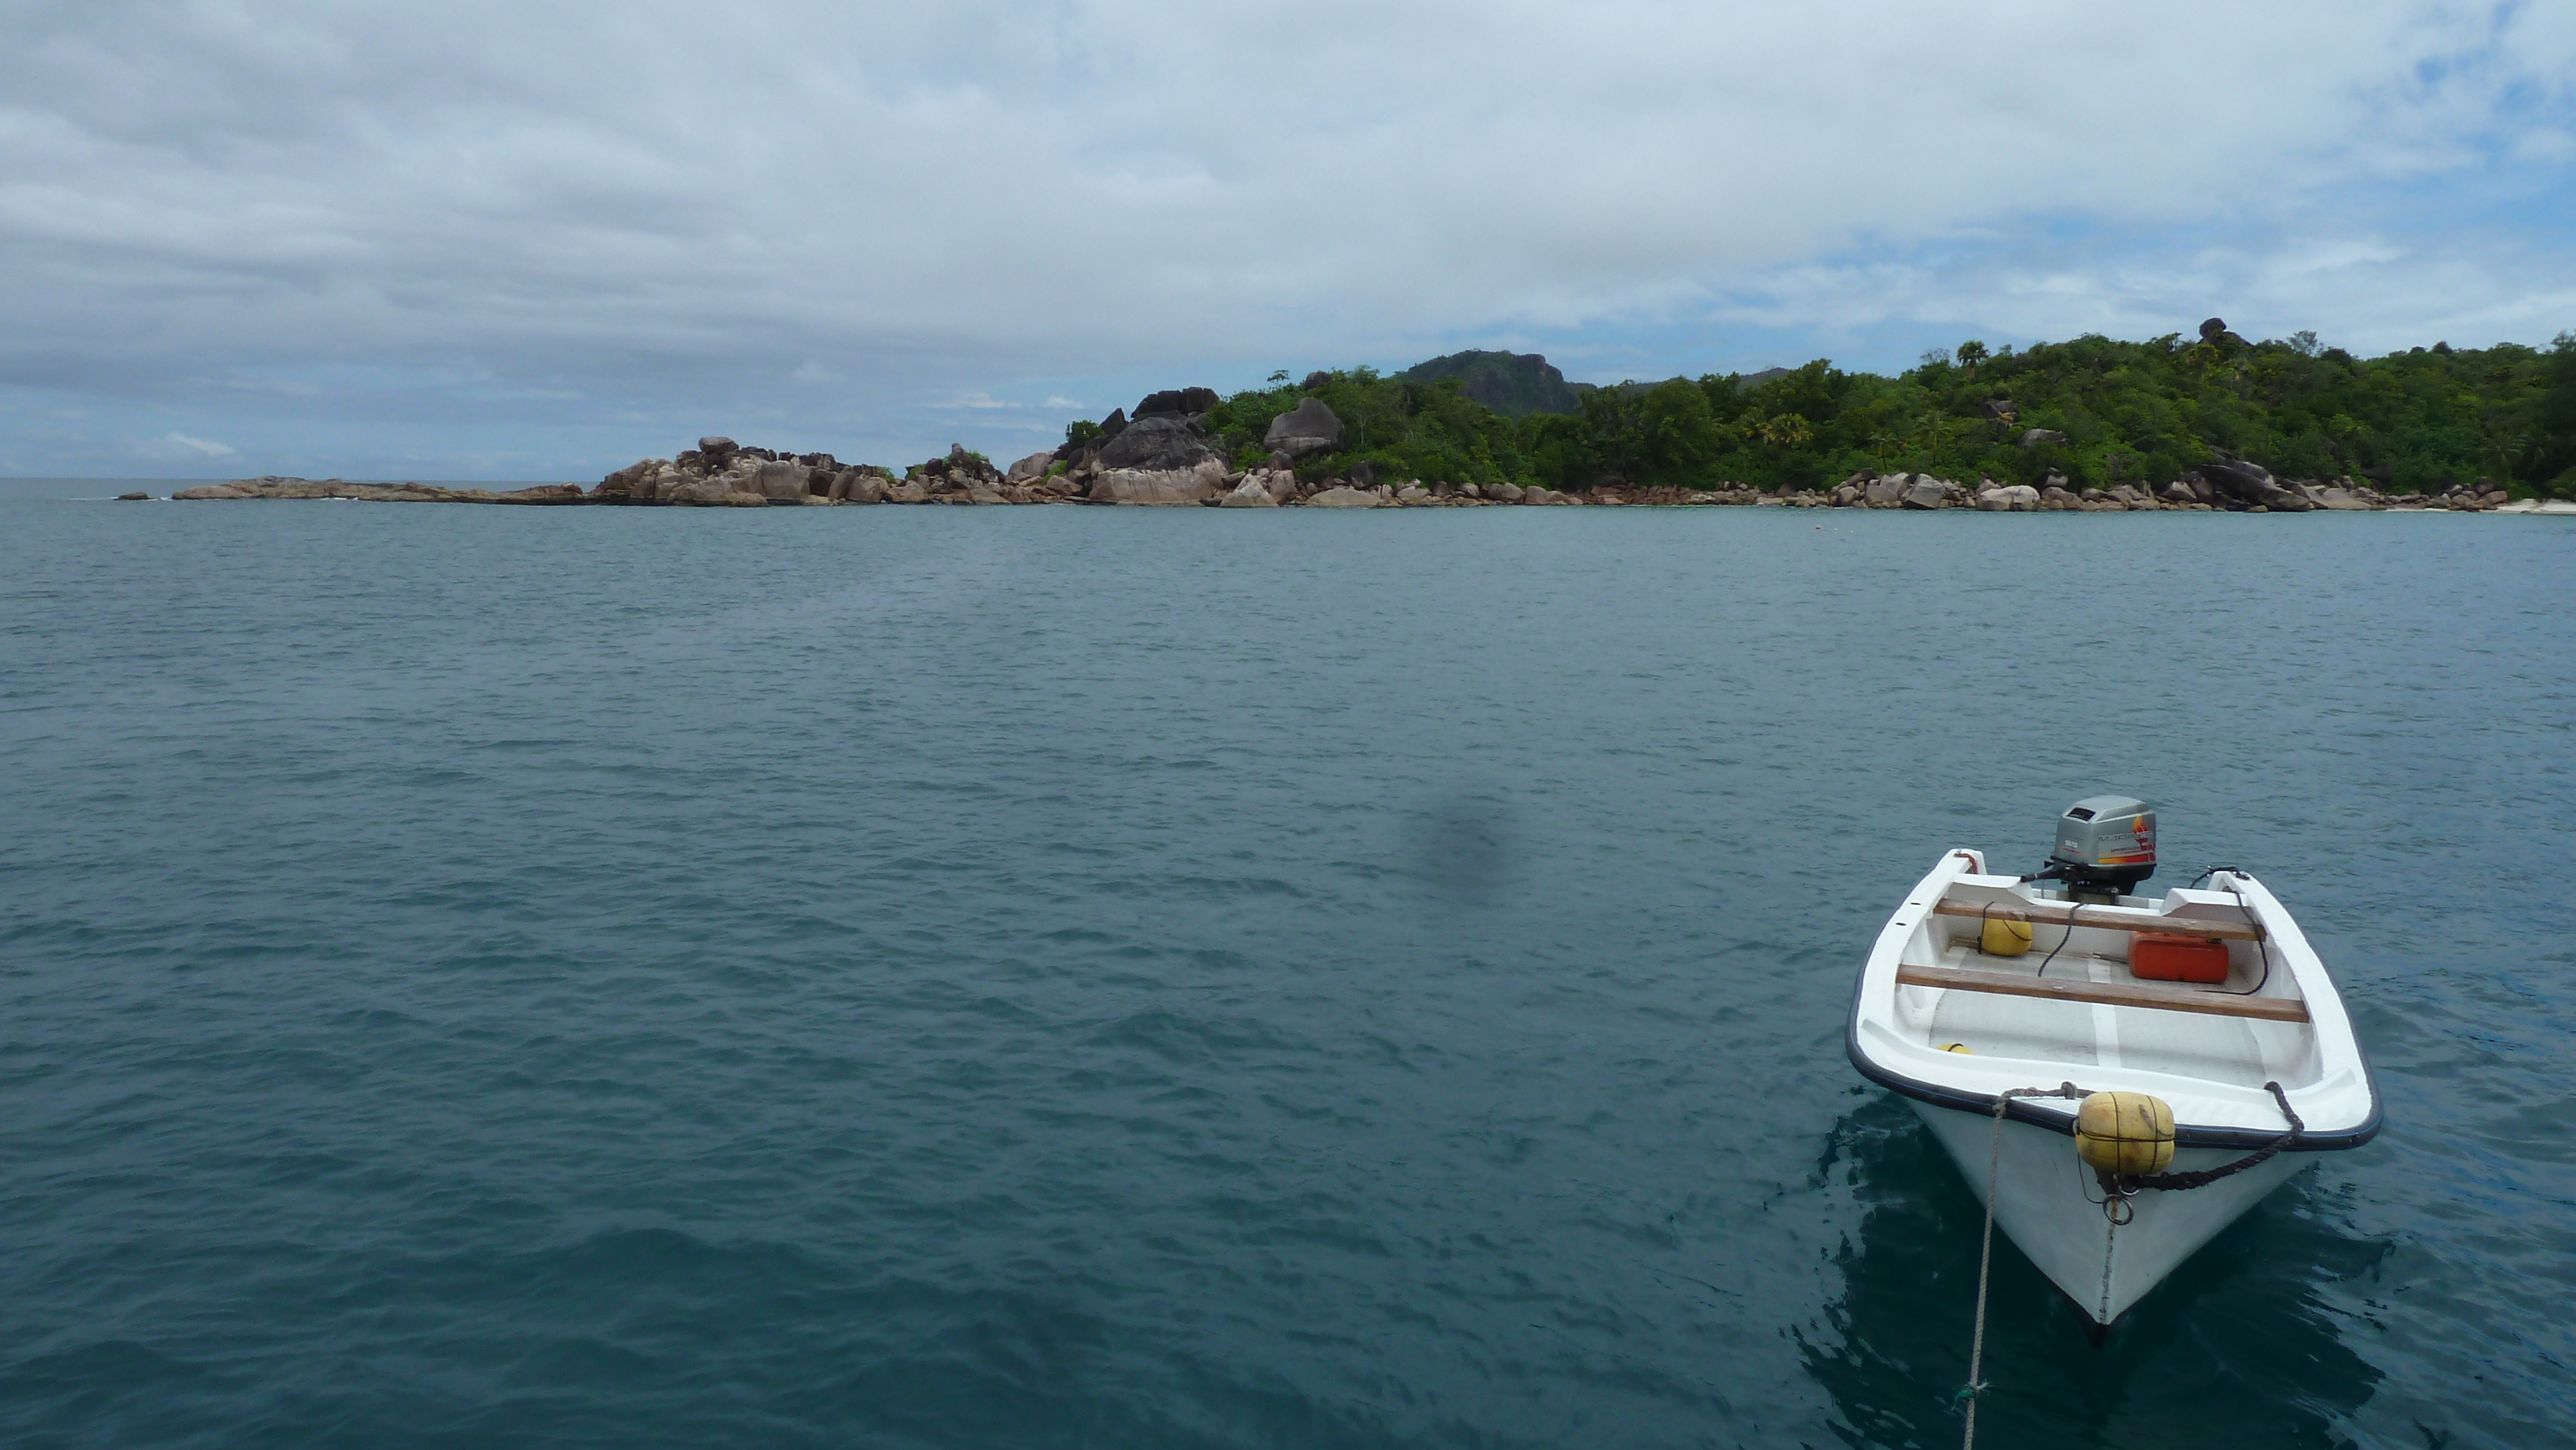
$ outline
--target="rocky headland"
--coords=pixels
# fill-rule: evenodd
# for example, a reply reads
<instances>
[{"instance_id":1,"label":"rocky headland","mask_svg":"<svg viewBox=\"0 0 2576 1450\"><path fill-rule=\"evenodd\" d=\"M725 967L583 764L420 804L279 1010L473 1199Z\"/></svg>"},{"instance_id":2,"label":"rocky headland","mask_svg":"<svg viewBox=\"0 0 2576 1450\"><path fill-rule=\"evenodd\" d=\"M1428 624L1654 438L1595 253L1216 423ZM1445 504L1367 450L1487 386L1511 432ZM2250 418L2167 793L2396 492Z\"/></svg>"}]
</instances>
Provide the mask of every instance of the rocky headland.
<instances>
[{"instance_id":1,"label":"rocky headland","mask_svg":"<svg viewBox=\"0 0 2576 1450\"><path fill-rule=\"evenodd\" d=\"M710 435L671 459L645 459L612 473L590 489L558 483L502 492L415 483L362 483L272 476L190 488L170 495L175 500L317 499L555 506L737 507L891 505L1049 505L1368 508L1415 507L1704 505L2001 512L2108 512L2180 510L2296 513L2314 511L2576 512L2576 505L2510 501L2504 491L2463 484L2436 495L2386 494L2361 479L2283 481L2253 462L2222 456L2156 490L2130 485L2076 488L2056 474L2039 484L1969 483L1921 473L1861 471L1828 488L1646 487L1611 481L1578 492L1494 482L1378 478L1365 461L1336 476L1301 477L1298 460L1341 446L1343 422L1318 398L1278 417L1264 440L1273 451L1253 468L1231 468L1204 428L1210 389L1151 394L1130 417L1121 409L1081 442L1030 454L1003 469L961 445L898 476L884 466L843 464L827 453L786 453Z\"/></svg>"}]
</instances>

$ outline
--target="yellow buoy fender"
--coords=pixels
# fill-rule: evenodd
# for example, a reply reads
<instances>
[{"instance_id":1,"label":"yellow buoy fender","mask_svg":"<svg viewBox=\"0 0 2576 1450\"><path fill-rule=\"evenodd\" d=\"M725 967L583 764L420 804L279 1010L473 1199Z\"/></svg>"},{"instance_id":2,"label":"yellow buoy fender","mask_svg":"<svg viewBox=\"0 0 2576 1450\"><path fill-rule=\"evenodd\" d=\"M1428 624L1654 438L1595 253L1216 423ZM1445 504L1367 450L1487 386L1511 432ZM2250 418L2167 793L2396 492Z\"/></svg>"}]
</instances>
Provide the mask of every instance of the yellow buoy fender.
<instances>
[{"instance_id":1,"label":"yellow buoy fender","mask_svg":"<svg viewBox=\"0 0 2576 1450\"><path fill-rule=\"evenodd\" d=\"M2002 957L2017 957L2026 953L2033 944L2033 930L2027 918L2018 914L2003 916L1987 916L1983 921L1980 939L1980 949L1984 954Z\"/></svg>"},{"instance_id":2,"label":"yellow buoy fender","mask_svg":"<svg viewBox=\"0 0 2576 1450\"><path fill-rule=\"evenodd\" d=\"M2130 1091L2103 1091L2085 1097L2078 1108L2075 1137L2077 1151L2084 1162L2102 1173L2121 1176L2141 1176L2162 1172L2172 1161L2175 1144L2174 1116L2168 1103L2150 1094Z\"/></svg>"}]
</instances>

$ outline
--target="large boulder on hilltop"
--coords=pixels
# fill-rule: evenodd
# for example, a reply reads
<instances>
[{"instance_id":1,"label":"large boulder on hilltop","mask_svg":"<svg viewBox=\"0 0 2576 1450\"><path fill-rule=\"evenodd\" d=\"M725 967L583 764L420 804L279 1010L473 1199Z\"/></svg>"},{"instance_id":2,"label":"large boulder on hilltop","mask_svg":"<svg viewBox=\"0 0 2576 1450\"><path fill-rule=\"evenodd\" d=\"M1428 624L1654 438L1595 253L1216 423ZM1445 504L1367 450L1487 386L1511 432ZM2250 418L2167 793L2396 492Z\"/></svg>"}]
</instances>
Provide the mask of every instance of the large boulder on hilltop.
<instances>
[{"instance_id":1,"label":"large boulder on hilltop","mask_svg":"<svg viewBox=\"0 0 2576 1450\"><path fill-rule=\"evenodd\" d=\"M2199 337L2201 342L2224 351L2235 351L2249 346L2243 338L2229 329L2222 318L2213 317L2203 321L2199 328Z\"/></svg>"},{"instance_id":2,"label":"large boulder on hilltop","mask_svg":"<svg viewBox=\"0 0 2576 1450\"><path fill-rule=\"evenodd\" d=\"M1207 414L1215 408L1220 400L1214 389L1206 387L1191 387L1182 389L1167 390L1150 394L1140 402L1133 415L1136 420L1157 416L1197 416Z\"/></svg>"},{"instance_id":3,"label":"large boulder on hilltop","mask_svg":"<svg viewBox=\"0 0 2576 1450\"><path fill-rule=\"evenodd\" d=\"M720 470L739 452L739 446L732 438L720 436L706 436L698 440L698 452L711 470Z\"/></svg>"},{"instance_id":4,"label":"large boulder on hilltop","mask_svg":"<svg viewBox=\"0 0 2576 1450\"><path fill-rule=\"evenodd\" d=\"M1265 435L1263 446L1288 455L1292 459L1337 449L1343 444L1344 430L1341 421L1320 398L1308 397L1297 408L1274 419Z\"/></svg>"},{"instance_id":5,"label":"large boulder on hilltop","mask_svg":"<svg viewBox=\"0 0 2576 1450\"><path fill-rule=\"evenodd\" d=\"M1171 471L1189 469L1202 462L1222 458L1218 450L1192 421L1173 415L1138 416L1096 454L1098 465L1105 470Z\"/></svg>"}]
</instances>

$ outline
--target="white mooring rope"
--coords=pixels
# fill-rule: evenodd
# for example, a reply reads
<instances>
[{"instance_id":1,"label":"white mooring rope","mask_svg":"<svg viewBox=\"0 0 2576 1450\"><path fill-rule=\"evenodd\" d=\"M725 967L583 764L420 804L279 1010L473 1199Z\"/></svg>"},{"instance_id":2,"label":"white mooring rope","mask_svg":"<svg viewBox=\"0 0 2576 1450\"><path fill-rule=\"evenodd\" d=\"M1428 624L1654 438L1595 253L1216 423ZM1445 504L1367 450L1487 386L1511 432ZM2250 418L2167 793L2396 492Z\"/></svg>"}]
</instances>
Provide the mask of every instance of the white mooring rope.
<instances>
[{"instance_id":1,"label":"white mooring rope","mask_svg":"<svg viewBox=\"0 0 2576 1450\"><path fill-rule=\"evenodd\" d=\"M1981 1379L1983 1346L1985 1335L2001 1131L2007 1104L2016 1093L2007 1090L1996 1099L1987 1188L1969 1381L1958 1394L1966 1403L1963 1450L1973 1450L1979 1397L1988 1386Z\"/></svg>"},{"instance_id":2,"label":"white mooring rope","mask_svg":"<svg viewBox=\"0 0 2576 1450\"><path fill-rule=\"evenodd\" d=\"M2069 1082L2053 1089L2024 1088L2007 1090L1996 1097L1985 1210L1969 1381L1956 1396L1966 1404L1963 1450L1973 1450L1979 1396L1989 1387L1981 1378L1983 1346L1985 1337L2001 1135L2009 1100L2018 1097L2082 1097L2082 1092Z\"/></svg>"}]
</instances>

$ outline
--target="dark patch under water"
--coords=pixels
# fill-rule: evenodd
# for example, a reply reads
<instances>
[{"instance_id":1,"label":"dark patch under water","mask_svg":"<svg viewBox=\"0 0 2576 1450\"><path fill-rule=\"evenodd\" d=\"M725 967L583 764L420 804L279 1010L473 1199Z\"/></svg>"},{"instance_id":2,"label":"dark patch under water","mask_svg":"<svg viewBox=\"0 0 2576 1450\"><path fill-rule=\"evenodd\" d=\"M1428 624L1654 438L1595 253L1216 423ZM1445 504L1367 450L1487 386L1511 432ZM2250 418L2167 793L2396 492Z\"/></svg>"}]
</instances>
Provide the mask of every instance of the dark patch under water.
<instances>
[{"instance_id":1,"label":"dark patch under water","mask_svg":"<svg viewBox=\"0 0 2576 1450\"><path fill-rule=\"evenodd\" d=\"M1954 843L2035 865L2059 807L2102 788L2158 801L2170 878L2235 860L2280 892L2342 979L2388 1100L2381 1141L2296 1178L2154 1294L2098 1348L2017 1252L1999 1253L1983 1446L2571 1444L2576 1165L2569 1143L2574 529L2557 520L2399 516L1960 517L1738 510L1246 514L1199 510L540 511L318 504L110 505L18 496L0 503L0 1431L9 1445L1944 1445L1956 1443L1976 1266L1977 1203L1902 1104L1855 1080L1840 1043L1853 969L1900 892Z\"/></svg>"}]
</instances>

